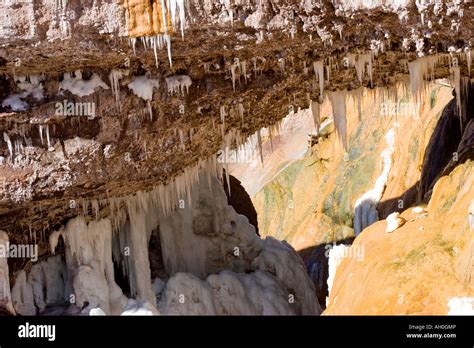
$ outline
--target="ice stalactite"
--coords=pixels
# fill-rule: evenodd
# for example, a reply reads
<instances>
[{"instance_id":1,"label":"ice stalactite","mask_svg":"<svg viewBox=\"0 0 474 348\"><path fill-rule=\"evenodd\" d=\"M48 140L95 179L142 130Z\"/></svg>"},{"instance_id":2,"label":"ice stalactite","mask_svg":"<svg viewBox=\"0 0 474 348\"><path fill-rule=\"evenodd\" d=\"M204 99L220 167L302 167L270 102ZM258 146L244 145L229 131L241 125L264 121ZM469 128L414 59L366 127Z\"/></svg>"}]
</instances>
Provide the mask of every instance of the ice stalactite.
<instances>
[{"instance_id":1,"label":"ice stalactite","mask_svg":"<svg viewBox=\"0 0 474 348\"><path fill-rule=\"evenodd\" d=\"M12 299L10 291L9 272L8 261L7 263L8 258L4 256L9 248L9 238L6 232L0 230L0 248L3 252L4 255L1 255L0 260L0 307L4 308L13 314L16 314L12 304Z\"/></svg>"},{"instance_id":2,"label":"ice stalactite","mask_svg":"<svg viewBox=\"0 0 474 348\"><path fill-rule=\"evenodd\" d=\"M237 60L235 63L231 64L230 69L231 76L234 92L236 89L236 81L238 77L240 80L239 68L240 70L240 62Z\"/></svg>"},{"instance_id":3,"label":"ice stalactite","mask_svg":"<svg viewBox=\"0 0 474 348\"><path fill-rule=\"evenodd\" d=\"M410 78L410 84L412 96L414 100L419 100L421 94L427 85L425 81L426 77L433 81L435 68L446 61L447 56L442 54L437 55L418 58L417 60L408 63L408 66Z\"/></svg>"},{"instance_id":4,"label":"ice stalactite","mask_svg":"<svg viewBox=\"0 0 474 348\"><path fill-rule=\"evenodd\" d=\"M109 74L109 80L111 84L111 86L112 94L115 100L116 106L119 111L121 110L120 91L120 84L119 86L120 81L124 76L128 76L129 72L128 70L118 69L113 69Z\"/></svg>"},{"instance_id":5,"label":"ice stalactite","mask_svg":"<svg viewBox=\"0 0 474 348\"><path fill-rule=\"evenodd\" d=\"M395 149L395 131L392 127L385 136L387 147L383 150L381 155L382 163L382 172L376 180L373 188L366 192L356 201L354 211L354 232L356 236L362 232L362 230L369 226L378 220L378 215L377 206L381 199L388 181L392 163L392 155Z\"/></svg>"},{"instance_id":6,"label":"ice stalactite","mask_svg":"<svg viewBox=\"0 0 474 348\"><path fill-rule=\"evenodd\" d=\"M315 61L313 64L313 66L317 81L319 82L320 98L320 100L323 100L324 84L324 66L322 61Z\"/></svg>"},{"instance_id":7,"label":"ice stalactite","mask_svg":"<svg viewBox=\"0 0 474 348\"><path fill-rule=\"evenodd\" d=\"M225 137L225 120L226 114L225 107L226 106L222 105L220 107L220 111L221 129L221 135L224 140Z\"/></svg>"},{"instance_id":8,"label":"ice stalactite","mask_svg":"<svg viewBox=\"0 0 474 348\"><path fill-rule=\"evenodd\" d=\"M366 71L369 77L371 85L372 87L373 81L373 66L372 53L366 53L362 54L349 54L347 58L349 65L354 67L356 71L357 77L360 83L362 84Z\"/></svg>"},{"instance_id":9,"label":"ice stalactite","mask_svg":"<svg viewBox=\"0 0 474 348\"><path fill-rule=\"evenodd\" d=\"M333 112L333 116L335 129L338 136L344 149L344 151L348 151L347 134L347 130L346 107L346 98L347 90L339 91L329 92L329 97L331 104Z\"/></svg>"},{"instance_id":10,"label":"ice stalactite","mask_svg":"<svg viewBox=\"0 0 474 348\"><path fill-rule=\"evenodd\" d=\"M358 116L358 120L361 121L362 117L362 103L363 89L364 88L360 87L356 89L351 91L350 94L351 97L353 101L354 105L357 105Z\"/></svg>"},{"instance_id":11,"label":"ice stalactite","mask_svg":"<svg viewBox=\"0 0 474 348\"><path fill-rule=\"evenodd\" d=\"M285 72L285 58L279 58L278 61L278 65L281 73L284 74Z\"/></svg>"},{"instance_id":12,"label":"ice stalactite","mask_svg":"<svg viewBox=\"0 0 474 348\"><path fill-rule=\"evenodd\" d=\"M465 84L463 78L461 77L460 66L454 66L450 68L452 76L452 83L454 86L456 97L456 103L460 121L460 126L462 132L463 130L463 126L467 117L467 109L466 100L468 84Z\"/></svg>"},{"instance_id":13,"label":"ice stalactite","mask_svg":"<svg viewBox=\"0 0 474 348\"><path fill-rule=\"evenodd\" d=\"M471 48L467 48L469 49L466 49L466 59L468 68L468 72L469 78L471 73L472 57L472 52Z\"/></svg>"},{"instance_id":14,"label":"ice stalactite","mask_svg":"<svg viewBox=\"0 0 474 348\"><path fill-rule=\"evenodd\" d=\"M93 74L89 80L82 80L82 71L78 70L74 72L74 76L70 73L64 73L62 81L59 88L61 90L66 90L75 95L81 97L90 95L94 93L97 88L109 89L109 86L103 82L97 74Z\"/></svg>"},{"instance_id":15,"label":"ice stalactite","mask_svg":"<svg viewBox=\"0 0 474 348\"><path fill-rule=\"evenodd\" d=\"M46 137L47 141L48 149L51 148L51 143L50 136L49 125L45 125L46 133Z\"/></svg>"},{"instance_id":16,"label":"ice stalactite","mask_svg":"<svg viewBox=\"0 0 474 348\"><path fill-rule=\"evenodd\" d=\"M170 95L176 93L176 94L181 93L181 94L188 93L189 93L189 89L192 84L192 82L191 78L187 75L174 75L176 76L172 76L165 78L166 83L168 92Z\"/></svg>"},{"instance_id":17,"label":"ice stalactite","mask_svg":"<svg viewBox=\"0 0 474 348\"><path fill-rule=\"evenodd\" d=\"M247 63L246 61L242 61L241 63L241 67L242 75L244 76L244 80L246 84L247 82Z\"/></svg>"},{"instance_id":18,"label":"ice stalactite","mask_svg":"<svg viewBox=\"0 0 474 348\"><path fill-rule=\"evenodd\" d=\"M241 127L243 127L244 123L244 107L242 103L239 103L238 106L239 113L241 120Z\"/></svg>"},{"instance_id":19,"label":"ice stalactite","mask_svg":"<svg viewBox=\"0 0 474 348\"><path fill-rule=\"evenodd\" d=\"M262 139L260 130L258 130L257 133L257 138L259 153L262 165L263 165L263 154L262 143Z\"/></svg>"},{"instance_id":20,"label":"ice stalactite","mask_svg":"<svg viewBox=\"0 0 474 348\"><path fill-rule=\"evenodd\" d=\"M179 128L179 132L180 144L183 151L185 150L184 138L184 134L181 128L180 130Z\"/></svg>"},{"instance_id":21,"label":"ice stalactite","mask_svg":"<svg viewBox=\"0 0 474 348\"><path fill-rule=\"evenodd\" d=\"M6 132L3 133L3 138L4 140L7 144L8 149L11 160L13 163L13 154L14 156L12 143L10 139L10 138Z\"/></svg>"},{"instance_id":22,"label":"ice stalactite","mask_svg":"<svg viewBox=\"0 0 474 348\"><path fill-rule=\"evenodd\" d=\"M146 4L136 4L126 1L125 6L127 9L127 14L130 37L130 42L136 54L135 46L137 37L141 38L144 45L152 47L154 51L156 65L158 66L157 50L162 49L167 46L168 55L170 66L172 66L171 45L171 34L178 30L178 21L180 26L181 36L184 37L185 17L185 4L184 0L162 0L158 1L152 1L151 6ZM144 17L148 20L148 28L143 28L135 24L143 21Z\"/></svg>"},{"instance_id":23,"label":"ice stalactite","mask_svg":"<svg viewBox=\"0 0 474 348\"><path fill-rule=\"evenodd\" d=\"M311 100L310 101L310 108L313 119L316 132L317 135L319 135L320 123L320 104Z\"/></svg>"}]
</instances>

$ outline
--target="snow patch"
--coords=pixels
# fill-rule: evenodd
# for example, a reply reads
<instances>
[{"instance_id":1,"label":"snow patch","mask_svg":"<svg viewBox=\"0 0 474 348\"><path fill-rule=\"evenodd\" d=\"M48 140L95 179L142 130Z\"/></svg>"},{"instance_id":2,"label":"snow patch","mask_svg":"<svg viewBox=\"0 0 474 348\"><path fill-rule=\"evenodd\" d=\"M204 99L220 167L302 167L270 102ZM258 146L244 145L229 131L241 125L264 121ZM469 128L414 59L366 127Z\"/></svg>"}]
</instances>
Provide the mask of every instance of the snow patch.
<instances>
[{"instance_id":1,"label":"snow patch","mask_svg":"<svg viewBox=\"0 0 474 348\"><path fill-rule=\"evenodd\" d=\"M63 80L60 84L59 90L66 90L75 95L81 97L87 96L93 94L97 88L109 89L108 85L104 83L98 75L94 73L89 80L82 80L82 73L79 69L73 73L65 73L63 76Z\"/></svg>"},{"instance_id":2,"label":"snow patch","mask_svg":"<svg viewBox=\"0 0 474 348\"><path fill-rule=\"evenodd\" d=\"M153 98L153 89L159 87L159 81L149 78L145 75L135 77L133 81L128 84L128 88L132 90L135 95L141 98L146 101L151 101Z\"/></svg>"},{"instance_id":3,"label":"snow patch","mask_svg":"<svg viewBox=\"0 0 474 348\"><path fill-rule=\"evenodd\" d=\"M462 297L454 297L449 300L448 305L450 308L447 314L450 315L474 315L474 298Z\"/></svg>"}]
</instances>

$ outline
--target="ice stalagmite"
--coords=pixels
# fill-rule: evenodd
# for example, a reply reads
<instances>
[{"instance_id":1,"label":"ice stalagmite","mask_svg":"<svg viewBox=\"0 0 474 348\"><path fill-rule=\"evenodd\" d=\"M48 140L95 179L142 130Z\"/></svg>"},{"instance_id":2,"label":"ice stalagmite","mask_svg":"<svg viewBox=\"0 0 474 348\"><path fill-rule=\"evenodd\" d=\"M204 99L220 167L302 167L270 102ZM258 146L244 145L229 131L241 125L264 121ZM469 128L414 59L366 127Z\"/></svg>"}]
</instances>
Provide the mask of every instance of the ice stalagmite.
<instances>
[{"instance_id":1,"label":"ice stalagmite","mask_svg":"<svg viewBox=\"0 0 474 348\"><path fill-rule=\"evenodd\" d=\"M333 116L335 129L338 136L342 144L345 151L349 150L348 149L347 138L347 131L346 108L346 98L347 90L339 91L329 92L329 97L331 104L333 112Z\"/></svg>"},{"instance_id":2,"label":"ice stalagmite","mask_svg":"<svg viewBox=\"0 0 474 348\"><path fill-rule=\"evenodd\" d=\"M317 81L319 82L320 95L320 99L321 101L323 97L324 87L324 66L322 61L315 61L313 64L313 66Z\"/></svg>"}]
</instances>

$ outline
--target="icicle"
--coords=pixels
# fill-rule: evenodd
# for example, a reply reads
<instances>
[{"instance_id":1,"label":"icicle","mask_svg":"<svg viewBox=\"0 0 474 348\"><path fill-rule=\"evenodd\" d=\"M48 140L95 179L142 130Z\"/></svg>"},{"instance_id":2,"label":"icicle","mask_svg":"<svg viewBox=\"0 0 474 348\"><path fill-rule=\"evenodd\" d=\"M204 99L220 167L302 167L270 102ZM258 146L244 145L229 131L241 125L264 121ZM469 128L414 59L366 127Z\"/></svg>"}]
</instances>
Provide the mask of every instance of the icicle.
<instances>
[{"instance_id":1,"label":"icicle","mask_svg":"<svg viewBox=\"0 0 474 348\"><path fill-rule=\"evenodd\" d=\"M48 150L51 146L50 138L49 129L49 125L46 125L46 135L48 147Z\"/></svg>"},{"instance_id":2,"label":"icicle","mask_svg":"<svg viewBox=\"0 0 474 348\"><path fill-rule=\"evenodd\" d=\"M181 147L184 152L185 149L184 138L184 134L182 130L180 128L179 131L179 135Z\"/></svg>"},{"instance_id":3,"label":"icicle","mask_svg":"<svg viewBox=\"0 0 474 348\"><path fill-rule=\"evenodd\" d=\"M224 105L223 104L220 108L220 111L221 127L222 138L224 138L225 132L225 120L226 114Z\"/></svg>"},{"instance_id":4,"label":"icicle","mask_svg":"<svg viewBox=\"0 0 474 348\"><path fill-rule=\"evenodd\" d=\"M347 139L347 131L346 108L346 93L348 93L344 90L342 91L330 92L329 96L333 112L333 116L335 129L340 139L346 153L348 148Z\"/></svg>"},{"instance_id":5,"label":"icicle","mask_svg":"<svg viewBox=\"0 0 474 348\"><path fill-rule=\"evenodd\" d=\"M263 158L262 143L261 134L259 129L257 132L257 137L259 152L260 157L262 165L263 165Z\"/></svg>"},{"instance_id":6,"label":"icicle","mask_svg":"<svg viewBox=\"0 0 474 348\"><path fill-rule=\"evenodd\" d=\"M283 75L285 72L285 60L284 58L280 58L278 61L279 69L280 67L280 71Z\"/></svg>"},{"instance_id":7,"label":"icicle","mask_svg":"<svg viewBox=\"0 0 474 348\"><path fill-rule=\"evenodd\" d=\"M316 132L317 135L319 135L320 119L320 107L319 103L311 101L310 99L310 108L312 115Z\"/></svg>"},{"instance_id":8,"label":"icicle","mask_svg":"<svg viewBox=\"0 0 474 348\"><path fill-rule=\"evenodd\" d=\"M3 138L4 140L7 144L11 160L13 161L13 150L12 143L7 133L4 132L3 134Z\"/></svg>"},{"instance_id":9,"label":"icicle","mask_svg":"<svg viewBox=\"0 0 474 348\"><path fill-rule=\"evenodd\" d=\"M233 87L234 92L235 91L236 79L236 68L238 67L238 63L234 63L236 64L232 64L230 68L231 75Z\"/></svg>"},{"instance_id":10,"label":"icicle","mask_svg":"<svg viewBox=\"0 0 474 348\"><path fill-rule=\"evenodd\" d=\"M92 200L91 202L92 208L95 213L95 217L97 221L99 217L99 205L97 200Z\"/></svg>"},{"instance_id":11,"label":"icicle","mask_svg":"<svg viewBox=\"0 0 474 348\"><path fill-rule=\"evenodd\" d=\"M114 97L116 105L118 110L121 111L120 90L120 88L119 83L120 79L129 74L128 70L113 69L109 74L109 79L111 83L111 86L112 94Z\"/></svg>"},{"instance_id":12,"label":"icicle","mask_svg":"<svg viewBox=\"0 0 474 348\"><path fill-rule=\"evenodd\" d=\"M322 101L324 89L324 66L322 61L315 61L313 64L314 71L317 79L319 83L320 94L320 98Z\"/></svg>"},{"instance_id":13,"label":"icicle","mask_svg":"<svg viewBox=\"0 0 474 348\"><path fill-rule=\"evenodd\" d=\"M468 69L468 74L470 79L471 70L472 58L472 53L471 48L467 48L469 49L466 49L466 57Z\"/></svg>"},{"instance_id":14,"label":"icicle","mask_svg":"<svg viewBox=\"0 0 474 348\"><path fill-rule=\"evenodd\" d=\"M247 83L247 70L246 66L247 62L246 61L242 61L241 63L241 67L242 73L244 77L245 83Z\"/></svg>"},{"instance_id":15,"label":"icicle","mask_svg":"<svg viewBox=\"0 0 474 348\"><path fill-rule=\"evenodd\" d=\"M239 103L238 106L239 110L239 114L241 118L241 125L243 128L244 120L244 107L242 103Z\"/></svg>"},{"instance_id":16,"label":"icicle","mask_svg":"<svg viewBox=\"0 0 474 348\"><path fill-rule=\"evenodd\" d=\"M460 67L458 66L454 66L450 69L453 75L453 82L456 95L456 100L457 108L460 120L460 124L461 132L463 131L463 123L465 114L464 110L462 90L461 86L462 82L460 72Z\"/></svg>"},{"instance_id":17,"label":"icicle","mask_svg":"<svg viewBox=\"0 0 474 348\"><path fill-rule=\"evenodd\" d=\"M150 118L150 121L154 120L153 119L153 115L151 103L148 99L147 102L147 107Z\"/></svg>"}]
</instances>

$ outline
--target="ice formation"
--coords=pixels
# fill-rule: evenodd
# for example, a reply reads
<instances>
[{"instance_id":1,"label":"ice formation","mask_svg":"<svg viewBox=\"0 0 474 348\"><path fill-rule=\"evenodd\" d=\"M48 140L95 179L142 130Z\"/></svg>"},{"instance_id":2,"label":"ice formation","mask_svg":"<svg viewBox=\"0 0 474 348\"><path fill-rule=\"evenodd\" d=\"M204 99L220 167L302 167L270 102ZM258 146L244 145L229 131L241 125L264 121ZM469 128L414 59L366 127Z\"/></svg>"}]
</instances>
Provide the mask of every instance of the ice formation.
<instances>
[{"instance_id":1,"label":"ice formation","mask_svg":"<svg viewBox=\"0 0 474 348\"><path fill-rule=\"evenodd\" d=\"M128 88L132 90L134 94L146 101L151 101L153 98L153 89L159 87L159 81L154 79L150 79L147 75L142 75L140 76L136 76L133 81L128 84Z\"/></svg>"},{"instance_id":2,"label":"ice formation","mask_svg":"<svg viewBox=\"0 0 474 348\"><path fill-rule=\"evenodd\" d=\"M425 89L427 85L425 81L426 78L434 79L434 71L437 66L446 62L447 58L447 55L439 54L437 55L418 58L417 60L408 63L409 72L410 78L410 84L412 96L414 100L419 100L421 93Z\"/></svg>"},{"instance_id":3,"label":"ice formation","mask_svg":"<svg viewBox=\"0 0 474 348\"><path fill-rule=\"evenodd\" d=\"M44 77L37 75L31 75L29 76L15 76L15 82L17 83L17 87L21 92L17 94L13 94L4 99L2 103L2 107L10 107L14 111L22 111L26 110L29 106L27 102L23 100L31 96L35 99L39 101L44 98L43 91L43 86L41 82Z\"/></svg>"},{"instance_id":4,"label":"ice formation","mask_svg":"<svg viewBox=\"0 0 474 348\"><path fill-rule=\"evenodd\" d=\"M238 59L236 59L236 61L232 64L230 66L229 70L230 70L233 87L234 92L236 87L236 82L237 78L240 78L240 63Z\"/></svg>"},{"instance_id":5,"label":"ice formation","mask_svg":"<svg viewBox=\"0 0 474 348\"><path fill-rule=\"evenodd\" d=\"M9 272L8 263L6 257L0 257L0 307L2 307L14 314L15 312L12 305L12 299L10 291ZM9 240L8 236L6 232L0 230L0 246L5 250L8 248Z\"/></svg>"},{"instance_id":6,"label":"ice formation","mask_svg":"<svg viewBox=\"0 0 474 348\"><path fill-rule=\"evenodd\" d=\"M474 315L474 298L462 297L454 297L449 300L448 305L450 309L449 310L447 314L450 315Z\"/></svg>"},{"instance_id":7,"label":"ice formation","mask_svg":"<svg viewBox=\"0 0 474 348\"><path fill-rule=\"evenodd\" d=\"M326 305L330 304L329 303L329 298L334 281L337 269L340 264L345 256L347 250L351 247L343 244L338 245L334 245L329 251L328 264L328 276L327 280L328 290L328 296L326 300Z\"/></svg>"},{"instance_id":8,"label":"ice formation","mask_svg":"<svg viewBox=\"0 0 474 348\"><path fill-rule=\"evenodd\" d=\"M342 91L329 92L329 97L331 104L333 112L333 116L335 129L345 151L347 151L348 147L347 140L347 130L346 107L346 97L347 91L344 90Z\"/></svg>"},{"instance_id":9,"label":"ice formation","mask_svg":"<svg viewBox=\"0 0 474 348\"><path fill-rule=\"evenodd\" d=\"M466 60L468 68L468 74L470 77L471 72L472 60L472 52L471 48L467 48L466 51Z\"/></svg>"},{"instance_id":10,"label":"ice formation","mask_svg":"<svg viewBox=\"0 0 474 348\"><path fill-rule=\"evenodd\" d=\"M313 64L314 71L316 76L316 78L319 83L320 96L320 100L322 100L323 96L324 88L324 66L322 61L315 61Z\"/></svg>"},{"instance_id":11,"label":"ice formation","mask_svg":"<svg viewBox=\"0 0 474 348\"><path fill-rule=\"evenodd\" d=\"M400 227L405 223L405 219L399 215L401 214L397 212L394 212L387 216L386 221L387 225L386 230L387 233L391 233L393 232Z\"/></svg>"},{"instance_id":12,"label":"ice formation","mask_svg":"<svg viewBox=\"0 0 474 348\"><path fill-rule=\"evenodd\" d=\"M354 66L356 71L359 82L362 83L367 68L367 72L372 86L373 76L373 70L372 53L366 53L362 54L357 55L353 54L349 54L348 57L349 65Z\"/></svg>"},{"instance_id":13,"label":"ice formation","mask_svg":"<svg viewBox=\"0 0 474 348\"><path fill-rule=\"evenodd\" d=\"M120 81L123 77L128 75L129 71L128 70L118 69L113 69L109 74L109 80L111 84L111 88L113 97L114 97L117 108L120 112L121 109L120 92Z\"/></svg>"},{"instance_id":14,"label":"ice formation","mask_svg":"<svg viewBox=\"0 0 474 348\"><path fill-rule=\"evenodd\" d=\"M184 0L162 0L160 3L156 2L152 3L151 13L148 13L148 18L153 17L152 21L149 20L149 32L154 35L141 36L139 37L146 50L147 46L153 48L155 56L155 61L158 68L157 49L163 49L166 44L167 48L170 65L172 67L171 44L171 39L170 35L178 29L178 21L182 37L184 37L185 17L185 5ZM133 37L129 39L135 54L137 37ZM129 7L134 6L134 3L129 4L127 0L126 7L128 11L127 16L130 19Z\"/></svg>"},{"instance_id":15,"label":"ice formation","mask_svg":"<svg viewBox=\"0 0 474 348\"><path fill-rule=\"evenodd\" d=\"M66 267L60 256L52 256L38 263L34 264L30 271L27 273L23 270L18 274L12 290L13 305L17 312L22 315L35 315L42 312L49 305L53 305L65 301L69 301L68 273L66 271Z\"/></svg>"},{"instance_id":16,"label":"ice formation","mask_svg":"<svg viewBox=\"0 0 474 348\"><path fill-rule=\"evenodd\" d=\"M167 85L167 89L169 94L179 93L184 94L184 92L189 93L189 87L191 86L192 82L191 78L187 75L174 75L176 76L171 76L166 78L165 80Z\"/></svg>"},{"instance_id":17,"label":"ice formation","mask_svg":"<svg viewBox=\"0 0 474 348\"><path fill-rule=\"evenodd\" d=\"M316 129L316 134L319 135L320 123L320 107L319 103L310 100L310 108L314 123L315 131Z\"/></svg>"},{"instance_id":18,"label":"ice formation","mask_svg":"<svg viewBox=\"0 0 474 348\"><path fill-rule=\"evenodd\" d=\"M387 147L383 150L381 155L382 163L382 172L376 180L373 188L366 192L359 198L357 200L355 204L354 219L354 232L357 237L364 229L378 220L377 205L382 197L384 191L388 180L390 171L392 164L392 155L395 149L394 147L395 143L395 132L392 127L385 136Z\"/></svg>"},{"instance_id":19,"label":"ice formation","mask_svg":"<svg viewBox=\"0 0 474 348\"><path fill-rule=\"evenodd\" d=\"M82 80L82 73L79 69L73 73L65 73L59 87L60 90L66 90L75 95L81 97L87 96L93 94L97 88L109 89L108 85L104 83L98 75L94 73L89 80Z\"/></svg>"},{"instance_id":20,"label":"ice formation","mask_svg":"<svg viewBox=\"0 0 474 348\"><path fill-rule=\"evenodd\" d=\"M463 125L467 117L467 107L466 102L467 88L467 84L464 84L464 80L462 79L459 66L454 66L450 68L452 75L452 83L454 86L456 96L456 100L457 110L459 115L460 123L461 130L463 130Z\"/></svg>"},{"instance_id":21,"label":"ice formation","mask_svg":"<svg viewBox=\"0 0 474 348\"><path fill-rule=\"evenodd\" d=\"M268 237L263 241L256 235L254 227L249 224L247 218L238 214L226 203L227 199L220 183L214 177L209 184L203 177L199 184L194 187L192 208L179 209L160 223L160 235L166 272L172 275L162 292L162 299L158 305L161 314L315 314L321 311L316 299L313 285L306 273L304 265L292 247L287 244Z\"/></svg>"},{"instance_id":22,"label":"ice formation","mask_svg":"<svg viewBox=\"0 0 474 348\"><path fill-rule=\"evenodd\" d=\"M49 236L50 248L54 252L61 237L65 247L65 263L60 255L53 256L33 266L30 271L22 271L18 274L13 290L14 306L21 315L42 313L49 306L63 302L67 304L73 303L81 313L98 314L146 315L163 314L320 314L321 309L318 303L313 285L298 254L290 245L269 237L264 240L259 238L245 216L237 214L227 203L227 197L219 180L216 160L214 156L206 161L201 161L194 167L186 169L184 174L175 178L172 184L160 186L148 193L140 192L133 196L110 199L111 217L88 222L81 216L70 219L64 227ZM159 233L164 267L170 278L164 281L156 278L152 285L148 249L151 233ZM127 299L115 282L113 261L118 262L129 282L132 299ZM184 199L186 203L179 209L174 209L177 202ZM86 214L91 203L82 201ZM157 294L161 299L157 304Z\"/></svg>"}]
</instances>

